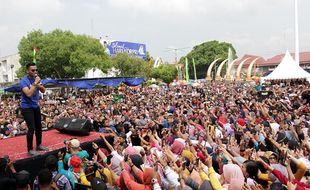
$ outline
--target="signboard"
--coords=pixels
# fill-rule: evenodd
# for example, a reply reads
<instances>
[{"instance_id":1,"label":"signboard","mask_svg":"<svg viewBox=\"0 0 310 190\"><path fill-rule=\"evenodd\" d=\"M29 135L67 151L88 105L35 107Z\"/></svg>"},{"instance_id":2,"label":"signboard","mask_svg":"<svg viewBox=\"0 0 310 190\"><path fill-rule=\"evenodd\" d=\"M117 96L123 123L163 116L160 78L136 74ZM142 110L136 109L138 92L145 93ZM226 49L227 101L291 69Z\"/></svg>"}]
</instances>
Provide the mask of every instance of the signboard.
<instances>
[{"instance_id":1,"label":"signboard","mask_svg":"<svg viewBox=\"0 0 310 190\"><path fill-rule=\"evenodd\" d=\"M101 42L106 48L106 53L110 55L115 55L119 53L127 53L130 55L131 55L144 59L146 59L146 45L144 44L128 42L118 41L105 40L101 40Z\"/></svg>"}]
</instances>

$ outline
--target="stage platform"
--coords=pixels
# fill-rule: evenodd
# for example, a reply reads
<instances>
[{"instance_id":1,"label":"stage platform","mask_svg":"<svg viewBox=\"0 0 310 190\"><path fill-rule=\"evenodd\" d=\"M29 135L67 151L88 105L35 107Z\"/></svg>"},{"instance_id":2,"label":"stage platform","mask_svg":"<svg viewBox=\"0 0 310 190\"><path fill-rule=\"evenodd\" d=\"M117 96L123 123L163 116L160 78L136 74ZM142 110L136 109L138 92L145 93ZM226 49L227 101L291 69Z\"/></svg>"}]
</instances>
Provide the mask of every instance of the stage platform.
<instances>
[{"instance_id":1,"label":"stage platform","mask_svg":"<svg viewBox=\"0 0 310 190\"><path fill-rule=\"evenodd\" d=\"M101 140L99 135L103 133L95 132L90 132L90 136L75 136L67 134L60 133L59 131L54 129L47 131L42 132L42 144L50 149L47 151L40 151L40 155L32 157L27 154L26 135L0 140L0 157L7 155L14 161L14 165L17 171L24 170L31 172L31 176L33 179L40 169L43 168L45 159L47 156L53 154L57 156L58 151L64 151L65 145L63 140L68 140L72 138L77 138L81 143L81 148L88 151L91 156L93 152L91 143L95 142L101 147L106 147L102 139ZM35 136L34 134L33 142L34 148L36 145L35 140ZM113 141L113 138L108 138L108 141Z\"/></svg>"}]
</instances>

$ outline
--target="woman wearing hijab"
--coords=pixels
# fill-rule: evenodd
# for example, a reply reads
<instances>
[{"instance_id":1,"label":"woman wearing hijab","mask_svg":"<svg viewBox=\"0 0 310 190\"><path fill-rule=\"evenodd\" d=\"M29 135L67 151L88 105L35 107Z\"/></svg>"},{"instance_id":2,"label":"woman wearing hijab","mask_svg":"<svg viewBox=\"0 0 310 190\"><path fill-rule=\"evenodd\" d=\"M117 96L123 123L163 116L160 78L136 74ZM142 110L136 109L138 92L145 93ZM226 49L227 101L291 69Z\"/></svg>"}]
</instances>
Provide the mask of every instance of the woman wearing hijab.
<instances>
[{"instance_id":1,"label":"woman wearing hijab","mask_svg":"<svg viewBox=\"0 0 310 190\"><path fill-rule=\"evenodd\" d=\"M245 179L242 172L241 168L238 165L234 164L227 164L223 166L223 173L221 177L221 179L224 189L225 187L229 190L241 190L244 184Z\"/></svg>"}]
</instances>

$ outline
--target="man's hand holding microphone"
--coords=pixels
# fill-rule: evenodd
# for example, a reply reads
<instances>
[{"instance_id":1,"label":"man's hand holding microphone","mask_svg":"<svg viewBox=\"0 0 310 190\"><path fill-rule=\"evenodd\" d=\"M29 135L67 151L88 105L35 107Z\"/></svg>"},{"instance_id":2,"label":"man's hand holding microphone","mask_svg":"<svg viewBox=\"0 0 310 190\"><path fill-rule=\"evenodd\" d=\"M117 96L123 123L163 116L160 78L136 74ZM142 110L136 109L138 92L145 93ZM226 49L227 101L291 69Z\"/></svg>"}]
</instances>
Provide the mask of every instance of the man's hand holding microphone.
<instances>
[{"instance_id":1,"label":"man's hand holding microphone","mask_svg":"<svg viewBox=\"0 0 310 190\"><path fill-rule=\"evenodd\" d=\"M35 77L34 86L38 88L39 87L41 86L41 79L37 74Z\"/></svg>"},{"instance_id":2,"label":"man's hand holding microphone","mask_svg":"<svg viewBox=\"0 0 310 190\"><path fill-rule=\"evenodd\" d=\"M39 89L41 93L45 93L45 89L41 82L41 79L38 74L36 74L34 75L35 79L35 80L33 84L37 90L38 89Z\"/></svg>"}]
</instances>

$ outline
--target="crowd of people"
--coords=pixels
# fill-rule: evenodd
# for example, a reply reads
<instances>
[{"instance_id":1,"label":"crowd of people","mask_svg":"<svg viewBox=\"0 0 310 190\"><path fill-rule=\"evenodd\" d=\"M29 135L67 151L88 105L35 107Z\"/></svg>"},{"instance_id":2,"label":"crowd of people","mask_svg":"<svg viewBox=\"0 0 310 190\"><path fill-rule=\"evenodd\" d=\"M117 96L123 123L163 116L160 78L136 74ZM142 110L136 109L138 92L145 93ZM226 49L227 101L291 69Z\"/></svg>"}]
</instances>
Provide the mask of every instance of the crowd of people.
<instances>
[{"instance_id":1,"label":"crowd of people","mask_svg":"<svg viewBox=\"0 0 310 190\"><path fill-rule=\"evenodd\" d=\"M53 95L44 97L40 102L44 128L50 129L55 121L62 117L74 117L92 120L94 130L101 132L100 137L106 146L100 147L94 142L92 152L81 150L79 139L72 139L66 143L66 151L47 157L44 166L33 183L30 183L27 171L15 171L13 163L7 158L1 158L0 187L27 189L87 189L172 190L219 190L223 189L234 190L248 189L255 190L269 189L274 190L299 190L310 189L310 142L309 138L310 110L310 85L306 82L281 82L264 86L258 85L216 82L203 84L196 86L171 86L154 88L142 87L132 88L126 87L111 91L105 90L96 90L70 93L66 96ZM22 119L17 116L19 102L9 98L1 101L0 112L1 138L6 138L27 132L27 127ZM109 141L111 136L114 141Z\"/></svg>"}]
</instances>

